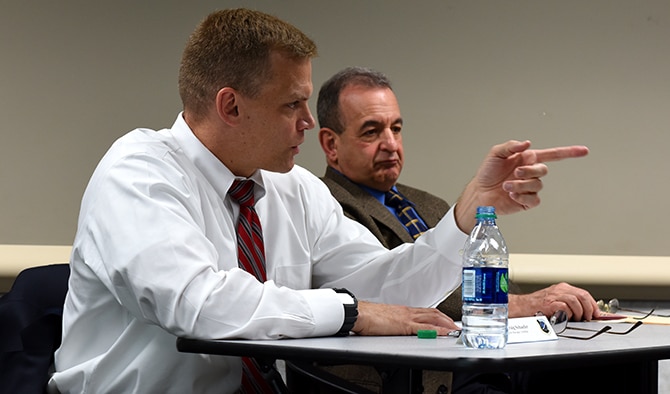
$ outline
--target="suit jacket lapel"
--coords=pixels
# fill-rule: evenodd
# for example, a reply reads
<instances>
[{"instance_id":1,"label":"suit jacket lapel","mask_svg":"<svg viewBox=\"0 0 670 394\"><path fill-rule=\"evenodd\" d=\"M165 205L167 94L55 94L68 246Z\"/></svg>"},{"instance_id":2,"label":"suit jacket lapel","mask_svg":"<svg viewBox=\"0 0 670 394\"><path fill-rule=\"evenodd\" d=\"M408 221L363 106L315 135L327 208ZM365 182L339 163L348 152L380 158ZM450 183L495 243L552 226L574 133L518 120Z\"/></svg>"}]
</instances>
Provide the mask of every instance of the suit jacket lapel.
<instances>
[{"instance_id":1,"label":"suit jacket lapel","mask_svg":"<svg viewBox=\"0 0 670 394\"><path fill-rule=\"evenodd\" d=\"M366 191L328 166L325 177L334 181L344 188L354 197L358 200L362 208L376 221L392 230L396 236L406 242L412 242L414 241L402 224L388 209L375 198Z\"/></svg>"}]
</instances>

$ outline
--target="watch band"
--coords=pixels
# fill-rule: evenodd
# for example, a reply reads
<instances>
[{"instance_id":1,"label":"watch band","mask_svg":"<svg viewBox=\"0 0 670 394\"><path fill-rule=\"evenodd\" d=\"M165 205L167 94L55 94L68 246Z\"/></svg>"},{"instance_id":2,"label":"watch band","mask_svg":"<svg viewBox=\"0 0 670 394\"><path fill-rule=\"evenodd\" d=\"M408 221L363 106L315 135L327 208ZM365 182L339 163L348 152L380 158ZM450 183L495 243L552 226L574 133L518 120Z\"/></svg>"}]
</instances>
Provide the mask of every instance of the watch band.
<instances>
[{"instance_id":1,"label":"watch band","mask_svg":"<svg viewBox=\"0 0 670 394\"><path fill-rule=\"evenodd\" d=\"M349 295L353 301L353 303L343 303L344 310L345 314L344 321L341 328L335 335L338 336L347 336L354 326L357 319L358 313L358 302L356 298L353 293L344 288L337 289L332 289L337 293L343 293Z\"/></svg>"}]
</instances>

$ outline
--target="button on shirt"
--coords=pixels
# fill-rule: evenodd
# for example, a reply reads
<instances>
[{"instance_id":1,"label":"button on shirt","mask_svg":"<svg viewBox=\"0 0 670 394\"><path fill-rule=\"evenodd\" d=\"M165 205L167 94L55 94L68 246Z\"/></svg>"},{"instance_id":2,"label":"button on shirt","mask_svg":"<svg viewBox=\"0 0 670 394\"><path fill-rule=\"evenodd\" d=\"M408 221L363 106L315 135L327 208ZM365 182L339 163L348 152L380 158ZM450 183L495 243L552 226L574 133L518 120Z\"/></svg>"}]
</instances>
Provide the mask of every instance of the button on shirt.
<instances>
[{"instance_id":1,"label":"button on shirt","mask_svg":"<svg viewBox=\"0 0 670 394\"><path fill-rule=\"evenodd\" d=\"M209 393L234 392L239 386L241 374L240 358L181 353L176 350L176 337L269 339L274 338L328 336L337 333L344 319L341 301L331 288L346 287L360 299L413 306L434 306L459 285L461 267L458 251L467 237L456 226L451 211L437 226L414 242L389 251L363 226L347 218L325 185L307 170L297 166L285 174L258 171L254 174L256 206L263 228L268 281L263 284L237 266L235 226L239 209L226 192L236 177L195 137L180 114L172 128L156 131L138 128L117 140L98 165L84 194L71 259L70 291L65 301L63 342L56 354L56 371L49 384L63 393L95 393L112 392L135 393Z\"/></svg>"}]
</instances>

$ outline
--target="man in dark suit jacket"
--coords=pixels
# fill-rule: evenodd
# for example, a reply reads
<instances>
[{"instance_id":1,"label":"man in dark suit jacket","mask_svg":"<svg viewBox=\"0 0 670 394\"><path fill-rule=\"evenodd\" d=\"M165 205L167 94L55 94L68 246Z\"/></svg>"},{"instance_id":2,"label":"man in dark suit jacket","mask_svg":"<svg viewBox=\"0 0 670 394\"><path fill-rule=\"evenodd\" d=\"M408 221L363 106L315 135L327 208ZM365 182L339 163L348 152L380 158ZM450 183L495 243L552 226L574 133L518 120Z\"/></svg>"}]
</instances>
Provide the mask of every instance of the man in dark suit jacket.
<instances>
[{"instance_id":1,"label":"man in dark suit jacket","mask_svg":"<svg viewBox=\"0 0 670 394\"><path fill-rule=\"evenodd\" d=\"M451 208L445 200L426 192L397 183L404 161L402 141L402 119L396 97L386 76L373 70L351 67L336 74L321 86L317 103L317 112L320 125L319 139L328 164L325 175L321 178L341 205L345 214L365 226L388 248L393 248L403 243L414 242L414 238L389 207L384 204L384 193L393 189L413 203L413 208L427 228L434 227ZM549 316L559 309L566 310L573 320L588 320L597 317L595 301L587 291L562 282L530 294L509 294L509 317L529 316L539 311ZM460 393L494 392L522 392L528 388L525 374L512 375L494 374L487 376L472 374L454 376L454 389ZM437 307L454 320L461 320L461 293L459 287ZM341 369L330 369L351 380L366 381L365 372ZM444 376L432 375L427 385L431 392L437 390Z\"/></svg>"},{"instance_id":2,"label":"man in dark suit jacket","mask_svg":"<svg viewBox=\"0 0 670 394\"><path fill-rule=\"evenodd\" d=\"M384 193L394 188L412 202L415 210L428 228L435 226L442 216L453 213L446 201L429 193L397 183L404 163L404 155L401 130L403 122L397 100L387 77L380 72L358 67L350 67L336 74L323 84L319 92L317 103L317 112L320 125L319 140L326 157L328 167L322 179L342 206L346 215L367 227L385 246L392 248L404 242L413 242L413 238L399 220L384 203ZM530 316L539 311L548 316L560 309L566 311L573 321L590 320L599 314L595 301L588 291L564 283L560 283L530 294L511 294L509 301L509 317ZM456 310L443 310L455 320L460 320L460 304ZM453 294L448 298L460 298L460 294Z\"/></svg>"}]
</instances>

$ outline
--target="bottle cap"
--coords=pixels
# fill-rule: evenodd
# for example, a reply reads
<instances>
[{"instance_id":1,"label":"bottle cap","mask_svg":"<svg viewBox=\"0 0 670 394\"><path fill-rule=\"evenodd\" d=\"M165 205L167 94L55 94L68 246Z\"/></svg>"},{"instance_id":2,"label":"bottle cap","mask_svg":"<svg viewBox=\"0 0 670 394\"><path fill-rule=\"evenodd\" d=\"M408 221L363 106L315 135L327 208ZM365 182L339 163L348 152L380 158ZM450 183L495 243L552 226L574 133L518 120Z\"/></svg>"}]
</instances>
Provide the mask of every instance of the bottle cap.
<instances>
[{"instance_id":1,"label":"bottle cap","mask_svg":"<svg viewBox=\"0 0 670 394\"><path fill-rule=\"evenodd\" d=\"M475 217L478 219L483 218L491 218L496 219L497 217L494 206L478 206L477 208Z\"/></svg>"},{"instance_id":2,"label":"bottle cap","mask_svg":"<svg viewBox=\"0 0 670 394\"><path fill-rule=\"evenodd\" d=\"M418 338L424 339L428 339L437 338L437 331L435 330L418 330L417 335Z\"/></svg>"}]
</instances>

